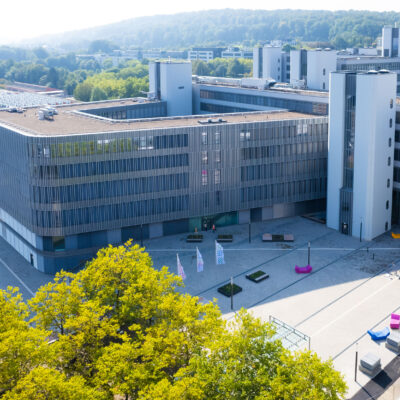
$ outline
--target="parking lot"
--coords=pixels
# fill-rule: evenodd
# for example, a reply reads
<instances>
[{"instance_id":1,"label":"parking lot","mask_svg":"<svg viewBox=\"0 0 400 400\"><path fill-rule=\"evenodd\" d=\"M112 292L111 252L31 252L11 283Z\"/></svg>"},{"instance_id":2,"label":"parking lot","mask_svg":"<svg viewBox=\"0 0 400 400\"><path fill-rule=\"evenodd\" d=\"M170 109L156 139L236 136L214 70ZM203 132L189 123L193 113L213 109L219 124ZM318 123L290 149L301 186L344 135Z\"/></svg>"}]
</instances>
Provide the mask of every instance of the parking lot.
<instances>
[{"instance_id":1,"label":"parking lot","mask_svg":"<svg viewBox=\"0 0 400 400\"><path fill-rule=\"evenodd\" d=\"M244 307L250 309L255 316L268 320L271 315L311 337L311 349L316 352L324 359L331 357L336 368L345 375L349 388L349 397L370 379L358 371L357 382L354 382L355 352L357 345L359 357L370 351L377 353L381 358L383 367L396 356L382 344L373 342L366 333L368 329L378 329L388 326L389 314L400 311L400 253L400 240L392 239L391 234L385 234L371 243L342 235L319 223L300 217L295 217L251 224L251 243L249 243L249 225L237 225L217 229L216 233L203 231L204 241L197 244L204 260L204 272L196 273L196 244L186 242L186 235L182 234L144 241L144 245L153 259L155 268L167 265L176 273L176 254L178 254L187 277L183 290L207 300L216 299L226 319L232 318L233 314L230 308L230 299L218 293L217 288L226 283L233 277L235 283L242 287L243 291L234 296L234 311ZM30 297L39 286L53 278L35 270L0 238L0 289L10 285L20 286L25 297ZM225 265L215 265L215 240L218 233L234 234L234 242L224 244ZM265 243L260 239L263 233L283 234L290 233L294 235L294 243ZM309 241L311 248L311 263L313 270L311 274L301 275L295 273L294 265L307 265L307 245ZM244 275L259 270L269 273L269 278L257 284L247 279Z\"/></svg>"}]
</instances>

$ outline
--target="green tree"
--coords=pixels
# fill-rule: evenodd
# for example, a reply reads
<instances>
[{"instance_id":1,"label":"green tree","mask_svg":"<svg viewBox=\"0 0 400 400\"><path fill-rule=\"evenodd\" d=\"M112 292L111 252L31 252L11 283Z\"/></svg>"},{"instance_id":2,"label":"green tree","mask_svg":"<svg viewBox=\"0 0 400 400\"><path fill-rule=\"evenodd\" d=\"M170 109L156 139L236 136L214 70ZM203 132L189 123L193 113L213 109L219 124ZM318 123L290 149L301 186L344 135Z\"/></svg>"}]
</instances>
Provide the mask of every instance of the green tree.
<instances>
[{"instance_id":1,"label":"green tree","mask_svg":"<svg viewBox=\"0 0 400 400\"><path fill-rule=\"evenodd\" d=\"M78 376L74 376L69 379L62 373L54 369L43 367L36 367L30 373L20 380L14 388L3 396L3 400L48 400L52 399L63 400L101 400L106 399L102 393L94 389L87 386L83 378Z\"/></svg>"},{"instance_id":2,"label":"green tree","mask_svg":"<svg viewBox=\"0 0 400 400\"><path fill-rule=\"evenodd\" d=\"M210 70L207 64L203 61L197 61L197 60L193 62L192 65L193 74L201 76L206 76L210 74Z\"/></svg>"},{"instance_id":3,"label":"green tree","mask_svg":"<svg viewBox=\"0 0 400 400\"><path fill-rule=\"evenodd\" d=\"M20 380L29 373L32 368L43 363L46 359L50 359L50 351L45 341L49 333L43 330L31 327L27 321L29 313L27 306L23 303L21 295L16 288L10 288L6 291L0 290L0 395L12 389L17 383Z\"/></svg>"},{"instance_id":4,"label":"green tree","mask_svg":"<svg viewBox=\"0 0 400 400\"><path fill-rule=\"evenodd\" d=\"M42 60L46 59L49 55L48 51L43 47L38 47L34 49L33 48L33 52L38 59Z\"/></svg>"},{"instance_id":5,"label":"green tree","mask_svg":"<svg viewBox=\"0 0 400 400\"><path fill-rule=\"evenodd\" d=\"M101 40L95 40L91 42L88 49L88 53L92 54L95 53L102 52L107 53L111 53L112 51L113 50L119 48L115 44L107 40Z\"/></svg>"},{"instance_id":6,"label":"green tree","mask_svg":"<svg viewBox=\"0 0 400 400\"><path fill-rule=\"evenodd\" d=\"M85 102L90 101L93 88L93 85L87 82L83 82L79 84L78 84L75 89L73 93L75 98L78 100L84 101Z\"/></svg>"},{"instance_id":7,"label":"green tree","mask_svg":"<svg viewBox=\"0 0 400 400\"><path fill-rule=\"evenodd\" d=\"M107 99L107 95L104 90L103 90L97 86L93 88L91 95L90 101L96 101L105 100Z\"/></svg>"}]
</instances>

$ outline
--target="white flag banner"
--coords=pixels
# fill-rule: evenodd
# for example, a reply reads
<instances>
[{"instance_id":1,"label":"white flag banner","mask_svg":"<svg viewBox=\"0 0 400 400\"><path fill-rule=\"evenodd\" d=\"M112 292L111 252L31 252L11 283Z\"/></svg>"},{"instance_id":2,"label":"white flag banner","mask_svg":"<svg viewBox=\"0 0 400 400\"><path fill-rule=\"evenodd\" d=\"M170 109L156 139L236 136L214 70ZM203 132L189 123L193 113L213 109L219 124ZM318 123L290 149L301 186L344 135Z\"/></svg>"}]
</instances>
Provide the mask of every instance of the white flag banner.
<instances>
[{"instance_id":1,"label":"white flag banner","mask_svg":"<svg viewBox=\"0 0 400 400\"><path fill-rule=\"evenodd\" d=\"M179 258L179 256L177 253L177 267L178 275L183 279L181 280L185 280L186 279L186 275L185 273L182 265Z\"/></svg>"},{"instance_id":2,"label":"white flag banner","mask_svg":"<svg viewBox=\"0 0 400 400\"><path fill-rule=\"evenodd\" d=\"M198 248L196 246L197 262L197 272L202 272L203 270L204 264L202 256Z\"/></svg>"},{"instance_id":3,"label":"white flag banner","mask_svg":"<svg viewBox=\"0 0 400 400\"><path fill-rule=\"evenodd\" d=\"M216 250L216 265L225 264L224 255L223 247L216 241L215 240Z\"/></svg>"}]
</instances>

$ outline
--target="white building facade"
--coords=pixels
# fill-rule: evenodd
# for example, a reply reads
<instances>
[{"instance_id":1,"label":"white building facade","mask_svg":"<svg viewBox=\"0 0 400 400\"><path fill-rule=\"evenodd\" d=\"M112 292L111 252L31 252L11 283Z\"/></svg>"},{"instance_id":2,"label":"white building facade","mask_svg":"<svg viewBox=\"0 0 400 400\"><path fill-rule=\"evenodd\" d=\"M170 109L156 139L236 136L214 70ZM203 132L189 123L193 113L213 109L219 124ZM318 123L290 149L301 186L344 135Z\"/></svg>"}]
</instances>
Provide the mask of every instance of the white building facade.
<instances>
[{"instance_id":1,"label":"white building facade","mask_svg":"<svg viewBox=\"0 0 400 400\"><path fill-rule=\"evenodd\" d=\"M353 72L333 72L331 76L328 153L327 226L346 234L370 240L378 236L391 228L393 177L394 140L396 101L396 74L388 72L357 73Z\"/></svg>"},{"instance_id":2,"label":"white building facade","mask_svg":"<svg viewBox=\"0 0 400 400\"><path fill-rule=\"evenodd\" d=\"M314 90L329 90L329 74L337 69L337 52L332 50L314 50L310 51L307 51L307 88Z\"/></svg>"},{"instance_id":3,"label":"white building facade","mask_svg":"<svg viewBox=\"0 0 400 400\"><path fill-rule=\"evenodd\" d=\"M382 57L399 57L399 28L390 26L384 26L382 30Z\"/></svg>"},{"instance_id":4,"label":"white building facade","mask_svg":"<svg viewBox=\"0 0 400 400\"><path fill-rule=\"evenodd\" d=\"M201 50L192 50L188 52L188 60L192 61L197 60L208 62L214 59L214 53L213 51Z\"/></svg>"},{"instance_id":5,"label":"white building facade","mask_svg":"<svg viewBox=\"0 0 400 400\"><path fill-rule=\"evenodd\" d=\"M183 116L192 114L192 64L189 62L155 62L149 64L149 82L150 96L167 102L167 116Z\"/></svg>"}]
</instances>

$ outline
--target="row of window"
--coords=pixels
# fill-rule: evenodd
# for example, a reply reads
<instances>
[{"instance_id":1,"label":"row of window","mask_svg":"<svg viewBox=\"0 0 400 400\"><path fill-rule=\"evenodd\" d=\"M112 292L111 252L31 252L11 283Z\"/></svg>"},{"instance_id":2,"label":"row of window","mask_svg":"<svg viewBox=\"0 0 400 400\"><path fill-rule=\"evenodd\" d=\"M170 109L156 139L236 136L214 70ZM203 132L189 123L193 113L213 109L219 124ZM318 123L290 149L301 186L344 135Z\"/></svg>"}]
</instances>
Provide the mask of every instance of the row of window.
<instances>
[{"instance_id":1,"label":"row of window","mask_svg":"<svg viewBox=\"0 0 400 400\"><path fill-rule=\"evenodd\" d=\"M284 177L293 178L306 175L311 176L313 175L326 176L327 172L327 159L301 160L293 162L256 165L241 167L241 182L256 180L284 178Z\"/></svg>"},{"instance_id":2,"label":"row of window","mask_svg":"<svg viewBox=\"0 0 400 400\"><path fill-rule=\"evenodd\" d=\"M249 131L240 131L240 142L258 141L262 140L271 139L280 139L293 138L297 136L307 134L311 136L322 135L328 135L328 123L320 124L308 124L304 121L300 121L297 125L285 126L273 127L269 127L265 129L260 129Z\"/></svg>"},{"instance_id":3,"label":"row of window","mask_svg":"<svg viewBox=\"0 0 400 400\"><path fill-rule=\"evenodd\" d=\"M267 158L273 157L290 156L304 154L314 154L320 152L327 152L327 141L321 141L317 142L308 142L294 144L278 145L256 147L242 148L240 151L240 156L241 160L247 160Z\"/></svg>"},{"instance_id":4,"label":"row of window","mask_svg":"<svg viewBox=\"0 0 400 400\"><path fill-rule=\"evenodd\" d=\"M89 176L101 175L105 175L138 171L144 171L158 169L181 167L189 165L189 157L187 153L182 154L174 154L170 155L134 158L84 163L69 164L63 165L46 165L34 166L32 171L34 178L47 179L64 179Z\"/></svg>"},{"instance_id":5,"label":"row of window","mask_svg":"<svg viewBox=\"0 0 400 400\"><path fill-rule=\"evenodd\" d=\"M202 170L201 179L201 183L203 186L208 185L209 181L209 175L208 170L204 169ZM219 169L217 169L213 171L214 175L214 184L218 185L219 184L221 183L221 170Z\"/></svg>"},{"instance_id":6,"label":"row of window","mask_svg":"<svg viewBox=\"0 0 400 400\"><path fill-rule=\"evenodd\" d=\"M189 209L189 195L170 197L123 203L88 207L59 211L35 211L36 222L39 227L49 228L77 226L85 224L94 224L117 220L123 220L152 215L167 214L185 211Z\"/></svg>"},{"instance_id":7,"label":"row of window","mask_svg":"<svg viewBox=\"0 0 400 400\"><path fill-rule=\"evenodd\" d=\"M260 106L272 107L288 109L292 111L296 111L316 114L327 115L328 111L328 105L323 103L316 103L305 101L300 101L296 100L262 96L239 93L231 93L227 92L206 90L202 89L200 92L200 98L203 99L217 100L237 103L250 104Z\"/></svg>"},{"instance_id":8,"label":"row of window","mask_svg":"<svg viewBox=\"0 0 400 400\"><path fill-rule=\"evenodd\" d=\"M213 154L214 157L213 157L215 165L220 165L221 161L221 150L216 150L212 152L213 153L206 151L202 151L201 153L201 157L202 165L208 165L209 157L209 153Z\"/></svg>"},{"instance_id":9,"label":"row of window","mask_svg":"<svg viewBox=\"0 0 400 400\"><path fill-rule=\"evenodd\" d=\"M134 195L140 194L183 189L189 187L189 178L188 173L183 173L179 174L163 175L151 177L100 182L94 182L82 184L57 187L33 187L33 198L36 203L63 203L85 201Z\"/></svg>"},{"instance_id":10,"label":"row of window","mask_svg":"<svg viewBox=\"0 0 400 400\"><path fill-rule=\"evenodd\" d=\"M220 145L221 141L221 134L220 132L216 132L210 133L211 136L212 134L213 140L212 142L208 139L209 133L207 132L202 132L201 135L201 143L202 145L206 145L211 144Z\"/></svg>"},{"instance_id":11,"label":"row of window","mask_svg":"<svg viewBox=\"0 0 400 400\"><path fill-rule=\"evenodd\" d=\"M298 181L257 186L242 188L241 190L240 201L243 203L261 200L270 200L287 198L314 193L319 193L326 194L326 177L306 180Z\"/></svg>"},{"instance_id":12,"label":"row of window","mask_svg":"<svg viewBox=\"0 0 400 400\"><path fill-rule=\"evenodd\" d=\"M111 107L105 108L87 109L81 110L81 112L99 116L106 118L121 120L130 119L135 119L156 117L165 116L166 114L166 110L165 103L160 102L158 103L151 103L133 104L123 107L119 107L115 108Z\"/></svg>"},{"instance_id":13,"label":"row of window","mask_svg":"<svg viewBox=\"0 0 400 400\"><path fill-rule=\"evenodd\" d=\"M254 109L236 107L232 107L224 105L215 104L200 102L200 110L203 111L213 113L233 113L242 112L257 111Z\"/></svg>"},{"instance_id":14,"label":"row of window","mask_svg":"<svg viewBox=\"0 0 400 400\"><path fill-rule=\"evenodd\" d=\"M74 142L46 144L31 144L30 149L30 155L34 157L52 158L63 157L84 156L88 155L129 152L143 150L152 150L187 147L188 145L188 134L178 134L174 135L165 135L159 136L147 135L131 138L109 139L103 139L79 142Z\"/></svg>"},{"instance_id":15,"label":"row of window","mask_svg":"<svg viewBox=\"0 0 400 400\"><path fill-rule=\"evenodd\" d=\"M392 71L396 70L400 70L400 62L396 62L382 63L377 62L375 63L357 64L345 63L341 65L341 69L343 70L360 71L378 70L384 69Z\"/></svg>"}]
</instances>

